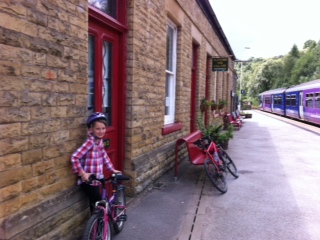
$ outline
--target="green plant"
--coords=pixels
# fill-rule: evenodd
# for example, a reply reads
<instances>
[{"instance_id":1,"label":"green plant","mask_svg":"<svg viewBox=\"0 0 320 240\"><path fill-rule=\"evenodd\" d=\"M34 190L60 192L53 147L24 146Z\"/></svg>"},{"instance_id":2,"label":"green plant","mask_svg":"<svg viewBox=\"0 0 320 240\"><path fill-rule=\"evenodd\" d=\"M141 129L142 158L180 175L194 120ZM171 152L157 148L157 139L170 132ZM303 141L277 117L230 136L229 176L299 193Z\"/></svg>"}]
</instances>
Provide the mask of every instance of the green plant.
<instances>
[{"instance_id":1,"label":"green plant","mask_svg":"<svg viewBox=\"0 0 320 240\"><path fill-rule=\"evenodd\" d=\"M207 110L210 105L211 107L212 102L211 104L211 101L207 100L205 97L201 99L200 104L200 108L202 112L206 111Z\"/></svg>"},{"instance_id":2,"label":"green plant","mask_svg":"<svg viewBox=\"0 0 320 240\"><path fill-rule=\"evenodd\" d=\"M203 118L200 114L197 119L198 127L199 125L199 130L202 132L203 136L210 136L211 139L216 142L220 144L226 142L230 139L233 138L234 127L231 125L229 125L226 131L222 131L222 126L220 125L211 125L205 126L204 123ZM219 131L218 129L219 127Z\"/></svg>"},{"instance_id":3,"label":"green plant","mask_svg":"<svg viewBox=\"0 0 320 240\"><path fill-rule=\"evenodd\" d=\"M214 100L212 100L211 103L211 108L212 112L213 110L217 110L218 106L218 103Z\"/></svg>"},{"instance_id":4,"label":"green plant","mask_svg":"<svg viewBox=\"0 0 320 240\"><path fill-rule=\"evenodd\" d=\"M233 134L234 128L232 125L229 125L228 129L225 131L220 131L217 133L212 135L212 139L219 144L222 144L226 142L230 139L233 138Z\"/></svg>"},{"instance_id":5,"label":"green plant","mask_svg":"<svg viewBox=\"0 0 320 240\"><path fill-rule=\"evenodd\" d=\"M225 106L227 105L227 101L222 99L221 100L220 99L218 103L219 109L221 109Z\"/></svg>"}]
</instances>

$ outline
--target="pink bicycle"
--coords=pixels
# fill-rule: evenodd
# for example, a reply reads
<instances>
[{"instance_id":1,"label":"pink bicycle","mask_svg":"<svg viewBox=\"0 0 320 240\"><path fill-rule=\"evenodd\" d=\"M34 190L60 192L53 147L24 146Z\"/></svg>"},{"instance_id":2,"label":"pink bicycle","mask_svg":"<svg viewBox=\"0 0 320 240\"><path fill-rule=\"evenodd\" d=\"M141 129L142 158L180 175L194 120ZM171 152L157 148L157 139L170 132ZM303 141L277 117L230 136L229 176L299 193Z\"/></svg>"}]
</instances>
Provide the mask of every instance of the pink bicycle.
<instances>
[{"instance_id":1,"label":"pink bicycle","mask_svg":"<svg viewBox=\"0 0 320 240\"><path fill-rule=\"evenodd\" d=\"M95 175L90 175L90 182L97 181L101 183L102 187L102 200L96 202L94 210L86 225L82 239L85 240L111 240L112 236L111 225L112 225L115 232L118 233L122 231L125 222L127 218L126 212L126 208L125 187L121 185L119 181L124 180L129 180L129 178L124 176L121 174L112 174L111 178L103 179L97 179ZM113 195L108 199L106 187L108 183L112 183Z\"/></svg>"}]
</instances>

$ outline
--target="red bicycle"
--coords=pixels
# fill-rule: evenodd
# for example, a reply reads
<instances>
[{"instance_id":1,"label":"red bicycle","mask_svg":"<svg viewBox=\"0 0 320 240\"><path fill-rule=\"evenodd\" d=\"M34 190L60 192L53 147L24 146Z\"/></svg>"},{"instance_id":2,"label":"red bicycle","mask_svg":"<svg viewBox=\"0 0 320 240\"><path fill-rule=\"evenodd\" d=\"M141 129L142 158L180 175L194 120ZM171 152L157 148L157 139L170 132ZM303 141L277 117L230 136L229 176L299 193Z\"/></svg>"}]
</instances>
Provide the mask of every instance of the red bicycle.
<instances>
[{"instance_id":1,"label":"red bicycle","mask_svg":"<svg viewBox=\"0 0 320 240\"><path fill-rule=\"evenodd\" d=\"M218 189L222 193L226 193L228 189L225 175L226 177L227 169L235 178L239 177L238 171L236 166L229 155L224 151L220 145L215 143L210 137L211 136L207 136L193 143L202 149L204 153L207 157L204 163L204 167L207 175L214 187Z\"/></svg>"}]
</instances>

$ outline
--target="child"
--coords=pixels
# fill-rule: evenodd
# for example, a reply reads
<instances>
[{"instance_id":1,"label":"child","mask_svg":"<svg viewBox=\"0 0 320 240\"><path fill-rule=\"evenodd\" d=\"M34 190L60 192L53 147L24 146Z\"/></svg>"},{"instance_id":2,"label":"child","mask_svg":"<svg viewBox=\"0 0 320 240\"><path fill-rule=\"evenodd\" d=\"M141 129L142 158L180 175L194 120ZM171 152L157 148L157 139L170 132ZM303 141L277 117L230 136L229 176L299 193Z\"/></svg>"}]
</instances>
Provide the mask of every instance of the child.
<instances>
[{"instance_id":1,"label":"child","mask_svg":"<svg viewBox=\"0 0 320 240\"><path fill-rule=\"evenodd\" d=\"M120 173L120 171L114 169L113 165L104 148L102 139L105 134L107 126L107 120L106 116L102 113L97 112L90 115L87 120L88 133L88 137L81 147L76 150L73 154L71 158L72 168L73 172L78 175L79 179L78 182L81 186L85 193L88 197L90 202L90 210L92 214L94 208L95 202L101 200L101 196L98 183L95 182L91 184L88 184L89 178L91 174L95 174L98 179L103 178L103 173L104 165L109 170L114 173Z\"/></svg>"}]
</instances>

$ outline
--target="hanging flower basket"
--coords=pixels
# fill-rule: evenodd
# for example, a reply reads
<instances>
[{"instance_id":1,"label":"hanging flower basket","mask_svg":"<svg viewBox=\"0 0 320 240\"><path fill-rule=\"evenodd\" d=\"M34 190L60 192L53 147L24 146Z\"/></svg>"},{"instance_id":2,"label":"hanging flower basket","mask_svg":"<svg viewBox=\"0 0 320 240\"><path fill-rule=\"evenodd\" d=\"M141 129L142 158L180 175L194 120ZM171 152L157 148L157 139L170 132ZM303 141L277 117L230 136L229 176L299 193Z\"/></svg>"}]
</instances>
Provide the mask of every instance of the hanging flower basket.
<instances>
[{"instance_id":1,"label":"hanging flower basket","mask_svg":"<svg viewBox=\"0 0 320 240\"><path fill-rule=\"evenodd\" d=\"M208 111L208 109L211 105L211 101L210 101L205 98L203 98L200 103L200 108L201 112L205 112L207 109Z\"/></svg>"},{"instance_id":2,"label":"hanging flower basket","mask_svg":"<svg viewBox=\"0 0 320 240\"><path fill-rule=\"evenodd\" d=\"M213 111L218 109L218 104L213 100L212 99L211 106L211 110Z\"/></svg>"},{"instance_id":3,"label":"hanging flower basket","mask_svg":"<svg viewBox=\"0 0 320 240\"><path fill-rule=\"evenodd\" d=\"M220 100L218 104L218 108L221 109L222 109L227 105L227 101L225 100Z\"/></svg>"}]
</instances>

